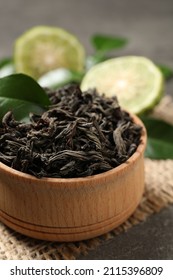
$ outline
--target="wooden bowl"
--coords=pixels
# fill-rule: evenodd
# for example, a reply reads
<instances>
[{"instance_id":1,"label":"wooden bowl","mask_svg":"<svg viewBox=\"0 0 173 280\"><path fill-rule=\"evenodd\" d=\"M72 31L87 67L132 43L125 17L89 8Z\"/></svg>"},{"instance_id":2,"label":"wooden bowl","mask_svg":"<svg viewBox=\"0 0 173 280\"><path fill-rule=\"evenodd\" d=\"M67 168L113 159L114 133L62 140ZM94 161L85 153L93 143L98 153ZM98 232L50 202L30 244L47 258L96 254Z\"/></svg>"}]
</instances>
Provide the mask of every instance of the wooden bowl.
<instances>
[{"instance_id":1,"label":"wooden bowl","mask_svg":"<svg viewBox=\"0 0 173 280\"><path fill-rule=\"evenodd\" d=\"M77 241L91 238L108 232L122 223L133 213L140 201L143 193L144 185L144 152L146 144L146 130L140 119L133 115L134 122L143 126L143 131L140 144L135 152L126 162L111 170L98 175L89 176L84 178L61 179L57 178L48 178L38 179L33 176L17 171L1 163L0 164L0 220L5 224L16 231L31 237L45 240L58 241Z\"/></svg>"}]
</instances>

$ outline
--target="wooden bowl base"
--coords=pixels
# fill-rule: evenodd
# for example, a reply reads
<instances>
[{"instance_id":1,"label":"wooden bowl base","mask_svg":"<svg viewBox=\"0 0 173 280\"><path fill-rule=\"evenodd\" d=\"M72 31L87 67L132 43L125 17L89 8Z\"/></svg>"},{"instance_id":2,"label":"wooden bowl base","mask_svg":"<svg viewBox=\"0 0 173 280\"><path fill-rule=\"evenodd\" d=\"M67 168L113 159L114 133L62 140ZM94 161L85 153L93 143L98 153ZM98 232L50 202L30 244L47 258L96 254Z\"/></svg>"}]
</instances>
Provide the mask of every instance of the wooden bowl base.
<instances>
[{"instance_id":1,"label":"wooden bowl base","mask_svg":"<svg viewBox=\"0 0 173 280\"><path fill-rule=\"evenodd\" d=\"M77 227L50 227L31 224L20 220L8 215L8 214L0 210L0 220L6 225L12 229L20 233L28 236L34 238L38 239L51 241L70 242L84 240L92 238L108 232L115 228L124 222L135 210L137 206L136 202L129 208L115 216L107 220L94 224L85 226Z\"/></svg>"}]
</instances>

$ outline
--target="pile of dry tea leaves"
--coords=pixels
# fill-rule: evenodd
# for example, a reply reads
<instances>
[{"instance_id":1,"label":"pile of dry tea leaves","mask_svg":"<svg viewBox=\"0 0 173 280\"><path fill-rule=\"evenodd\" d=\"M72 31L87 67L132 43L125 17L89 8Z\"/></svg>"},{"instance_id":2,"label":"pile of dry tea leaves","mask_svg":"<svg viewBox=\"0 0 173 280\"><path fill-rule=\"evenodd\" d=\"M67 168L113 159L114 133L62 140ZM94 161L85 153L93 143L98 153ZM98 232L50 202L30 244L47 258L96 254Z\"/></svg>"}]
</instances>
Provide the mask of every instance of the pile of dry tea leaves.
<instances>
[{"instance_id":1,"label":"pile of dry tea leaves","mask_svg":"<svg viewBox=\"0 0 173 280\"><path fill-rule=\"evenodd\" d=\"M141 127L135 124L127 112L125 112L120 108L116 98L107 98L103 95L99 95L95 90L89 90L82 93L78 86L73 85L54 91L46 90L52 103L49 109L40 116L31 114L29 124L21 123L15 120L12 113L8 112L4 117L0 126L0 161L9 166L20 171L31 174L39 178L44 177L58 177L65 178L82 177L101 173L109 170L119 165L127 160L135 151L140 142L141 132Z\"/></svg>"}]
</instances>

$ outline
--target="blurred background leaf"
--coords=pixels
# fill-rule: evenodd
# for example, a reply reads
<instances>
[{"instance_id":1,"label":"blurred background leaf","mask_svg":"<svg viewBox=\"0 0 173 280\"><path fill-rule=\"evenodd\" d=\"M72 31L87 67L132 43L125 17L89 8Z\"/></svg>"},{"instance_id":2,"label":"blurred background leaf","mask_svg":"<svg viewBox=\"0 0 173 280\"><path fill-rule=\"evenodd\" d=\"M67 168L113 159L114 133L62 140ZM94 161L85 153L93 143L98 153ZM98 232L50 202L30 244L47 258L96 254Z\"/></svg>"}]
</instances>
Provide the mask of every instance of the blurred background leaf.
<instances>
[{"instance_id":1,"label":"blurred background leaf","mask_svg":"<svg viewBox=\"0 0 173 280\"><path fill-rule=\"evenodd\" d=\"M147 134L148 138L147 143L147 147L145 152L145 156L150 158L153 159L173 159L173 126L169 124L162 120L151 118L146 116L141 118L147 130Z\"/></svg>"},{"instance_id":2,"label":"blurred background leaf","mask_svg":"<svg viewBox=\"0 0 173 280\"><path fill-rule=\"evenodd\" d=\"M169 79L173 78L173 69L172 69L165 65L158 64L158 66L163 75L165 79L165 80L169 80Z\"/></svg>"},{"instance_id":3,"label":"blurred background leaf","mask_svg":"<svg viewBox=\"0 0 173 280\"><path fill-rule=\"evenodd\" d=\"M95 50L98 52L106 53L115 49L119 49L125 47L127 45L128 41L126 38L114 36L110 36L102 34L96 34L91 37L91 42Z\"/></svg>"}]
</instances>

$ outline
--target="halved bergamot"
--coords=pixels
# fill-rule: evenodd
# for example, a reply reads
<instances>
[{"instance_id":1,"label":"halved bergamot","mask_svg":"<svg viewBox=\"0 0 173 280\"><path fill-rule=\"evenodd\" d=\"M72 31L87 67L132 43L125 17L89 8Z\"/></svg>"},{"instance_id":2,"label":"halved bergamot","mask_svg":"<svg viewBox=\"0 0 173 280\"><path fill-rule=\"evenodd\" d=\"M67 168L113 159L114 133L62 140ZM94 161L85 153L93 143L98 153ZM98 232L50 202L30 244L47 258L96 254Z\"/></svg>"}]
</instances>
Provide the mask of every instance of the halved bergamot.
<instances>
[{"instance_id":1,"label":"halved bergamot","mask_svg":"<svg viewBox=\"0 0 173 280\"><path fill-rule=\"evenodd\" d=\"M136 56L126 56L122 57L114 58L98 64L90 69L86 74L83 79L81 84L81 88L83 91L92 88L96 88L100 94L104 93L107 96L112 96L116 95L119 101L119 104L125 109L135 114L139 114L151 108L161 99L163 91L163 83L164 85L163 77L161 72L155 64L150 60L144 57Z\"/></svg>"},{"instance_id":2,"label":"halved bergamot","mask_svg":"<svg viewBox=\"0 0 173 280\"><path fill-rule=\"evenodd\" d=\"M16 40L14 48L14 60L15 68L16 72L24 73L29 75L36 79L37 79L45 73L51 70L58 68L65 68L76 71L81 71L84 69L85 61L85 55L84 48L75 36L69 33L63 29L57 27L41 26L37 26L30 29L23 34Z\"/></svg>"}]
</instances>

